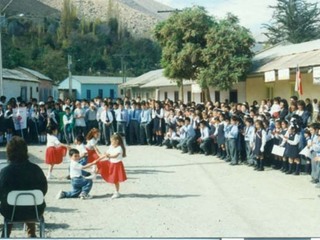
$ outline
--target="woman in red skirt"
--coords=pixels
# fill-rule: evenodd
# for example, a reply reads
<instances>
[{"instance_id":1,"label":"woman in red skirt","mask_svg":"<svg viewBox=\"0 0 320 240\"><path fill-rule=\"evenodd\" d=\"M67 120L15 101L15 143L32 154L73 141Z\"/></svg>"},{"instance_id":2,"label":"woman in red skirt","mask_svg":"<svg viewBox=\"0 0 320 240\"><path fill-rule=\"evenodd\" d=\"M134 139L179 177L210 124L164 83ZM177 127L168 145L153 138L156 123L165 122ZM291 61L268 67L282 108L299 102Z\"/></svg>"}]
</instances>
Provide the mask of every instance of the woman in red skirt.
<instances>
[{"instance_id":1,"label":"woman in red skirt","mask_svg":"<svg viewBox=\"0 0 320 240\"><path fill-rule=\"evenodd\" d=\"M119 192L120 186L120 182L123 182L127 180L126 174L122 160L126 155L126 151L122 138L119 134L114 134L111 138L111 145L106 154L106 156L108 159L107 161L103 161L103 160L97 163L98 168L100 171L102 177L106 182L111 183L115 185L115 192L112 196L111 198L113 199L121 197L120 196Z\"/></svg>"},{"instance_id":2,"label":"woman in red skirt","mask_svg":"<svg viewBox=\"0 0 320 240\"><path fill-rule=\"evenodd\" d=\"M47 179L49 179L54 178L52 174L53 168L55 164L60 164L63 160L63 158L66 154L69 147L70 146L65 145L60 142L56 136L58 134L58 130L56 126L48 126L47 129L47 146L45 158L45 163L49 165L48 173L47 175Z\"/></svg>"},{"instance_id":3,"label":"woman in red skirt","mask_svg":"<svg viewBox=\"0 0 320 240\"><path fill-rule=\"evenodd\" d=\"M87 142L86 147L86 149L88 153L88 159L87 163L90 163L97 159L101 157L101 154L98 148L97 149L97 145L99 138L99 133L100 135L99 129L95 128L92 128L88 133L86 137ZM92 170L91 169L92 174L88 177L85 178L87 178L94 179L96 175L96 165L93 165Z\"/></svg>"}]
</instances>

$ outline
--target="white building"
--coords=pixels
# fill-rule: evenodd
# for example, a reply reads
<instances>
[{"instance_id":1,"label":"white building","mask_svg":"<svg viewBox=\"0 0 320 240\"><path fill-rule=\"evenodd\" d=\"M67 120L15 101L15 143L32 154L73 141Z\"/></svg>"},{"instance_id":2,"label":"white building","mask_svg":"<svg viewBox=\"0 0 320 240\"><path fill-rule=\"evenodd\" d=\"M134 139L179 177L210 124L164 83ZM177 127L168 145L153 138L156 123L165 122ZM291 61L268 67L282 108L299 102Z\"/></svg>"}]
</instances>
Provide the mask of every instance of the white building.
<instances>
[{"instance_id":1,"label":"white building","mask_svg":"<svg viewBox=\"0 0 320 240\"><path fill-rule=\"evenodd\" d=\"M20 96L24 101L28 101L32 98L39 98L39 80L36 78L32 76L17 70L11 69L3 69L3 91L8 100L13 97L16 98Z\"/></svg>"},{"instance_id":2,"label":"white building","mask_svg":"<svg viewBox=\"0 0 320 240\"><path fill-rule=\"evenodd\" d=\"M134 98L139 96L145 100L149 98L159 100L170 99L174 101L177 101L181 99L181 96L179 96L179 88L174 80L168 78L163 75L163 69L159 69L157 70L151 71L144 74L125 83L120 85L120 89L123 89L127 96ZM210 88L210 96L212 101L223 101L227 100L230 102L244 102L246 98L246 87L245 82L240 82L234 85L232 89L228 91L221 91L214 88ZM187 102L195 101L196 102L203 102L203 94L200 88L195 81L187 80L183 80L184 92L184 101Z\"/></svg>"}]
</instances>

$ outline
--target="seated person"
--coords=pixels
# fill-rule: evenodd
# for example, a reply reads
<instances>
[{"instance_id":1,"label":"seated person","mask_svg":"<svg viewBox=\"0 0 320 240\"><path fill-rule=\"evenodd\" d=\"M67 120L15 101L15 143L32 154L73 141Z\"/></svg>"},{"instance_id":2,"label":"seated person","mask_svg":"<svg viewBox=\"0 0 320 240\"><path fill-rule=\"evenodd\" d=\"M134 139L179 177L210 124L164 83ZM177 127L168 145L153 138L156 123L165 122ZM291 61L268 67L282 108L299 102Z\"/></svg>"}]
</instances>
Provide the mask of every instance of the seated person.
<instances>
[{"instance_id":1,"label":"seated person","mask_svg":"<svg viewBox=\"0 0 320 240\"><path fill-rule=\"evenodd\" d=\"M7 196L10 191L17 190L31 190L38 189L42 191L45 196L47 189L47 180L41 168L28 160L28 151L26 142L21 137L15 136L11 140L7 145L6 149L9 164L0 171L0 199L1 203L0 210L1 214L6 218L11 218L13 207L7 204ZM36 218L34 206L28 207L22 206L24 207L17 207L14 220L19 220L26 221L27 231L28 237L36 237L35 230L35 223L28 223L28 220L34 219ZM46 206L44 201L42 204L38 206L38 211L40 217L43 213ZM12 225L11 223L8 227L8 236L10 236ZM1 235L4 236L4 231Z\"/></svg>"}]
</instances>

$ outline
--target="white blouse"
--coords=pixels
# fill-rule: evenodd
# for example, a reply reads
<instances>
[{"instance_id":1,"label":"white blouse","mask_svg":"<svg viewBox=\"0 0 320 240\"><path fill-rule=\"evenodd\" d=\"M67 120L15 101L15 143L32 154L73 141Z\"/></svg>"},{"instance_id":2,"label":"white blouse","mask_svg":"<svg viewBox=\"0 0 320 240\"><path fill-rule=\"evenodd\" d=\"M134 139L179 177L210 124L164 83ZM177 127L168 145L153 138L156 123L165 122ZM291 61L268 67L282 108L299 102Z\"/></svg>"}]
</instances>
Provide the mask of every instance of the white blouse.
<instances>
[{"instance_id":1,"label":"white blouse","mask_svg":"<svg viewBox=\"0 0 320 240\"><path fill-rule=\"evenodd\" d=\"M117 163L122 161L123 159L123 152L121 146L119 146L115 147L111 145L108 150L107 153L113 156L119 154L116 158L110 158L110 162L113 163Z\"/></svg>"},{"instance_id":2,"label":"white blouse","mask_svg":"<svg viewBox=\"0 0 320 240\"><path fill-rule=\"evenodd\" d=\"M61 144L57 137L54 135L47 134L47 147L56 147L60 145Z\"/></svg>"}]
</instances>

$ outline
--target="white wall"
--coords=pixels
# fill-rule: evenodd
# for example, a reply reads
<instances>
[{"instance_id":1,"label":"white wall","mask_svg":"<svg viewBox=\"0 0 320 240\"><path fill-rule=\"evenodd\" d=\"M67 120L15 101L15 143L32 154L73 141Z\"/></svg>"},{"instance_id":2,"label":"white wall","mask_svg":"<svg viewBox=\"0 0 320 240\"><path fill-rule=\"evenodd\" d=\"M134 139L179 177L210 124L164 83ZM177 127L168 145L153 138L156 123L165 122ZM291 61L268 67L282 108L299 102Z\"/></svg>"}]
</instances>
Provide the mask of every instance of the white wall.
<instances>
[{"instance_id":1,"label":"white wall","mask_svg":"<svg viewBox=\"0 0 320 240\"><path fill-rule=\"evenodd\" d=\"M3 81L4 91L3 91L5 96L7 97L7 101L8 100L13 97L16 98L21 95L21 89L22 87L26 87L27 89L27 101L31 100L30 99L31 94L30 93L30 87L32 87L32 97L35 98L39 99L39 92L37 92L37 88L39 88L39 83L35 82L23 81L10 80L4 79Z\"/></svg>"}]
</instances>

